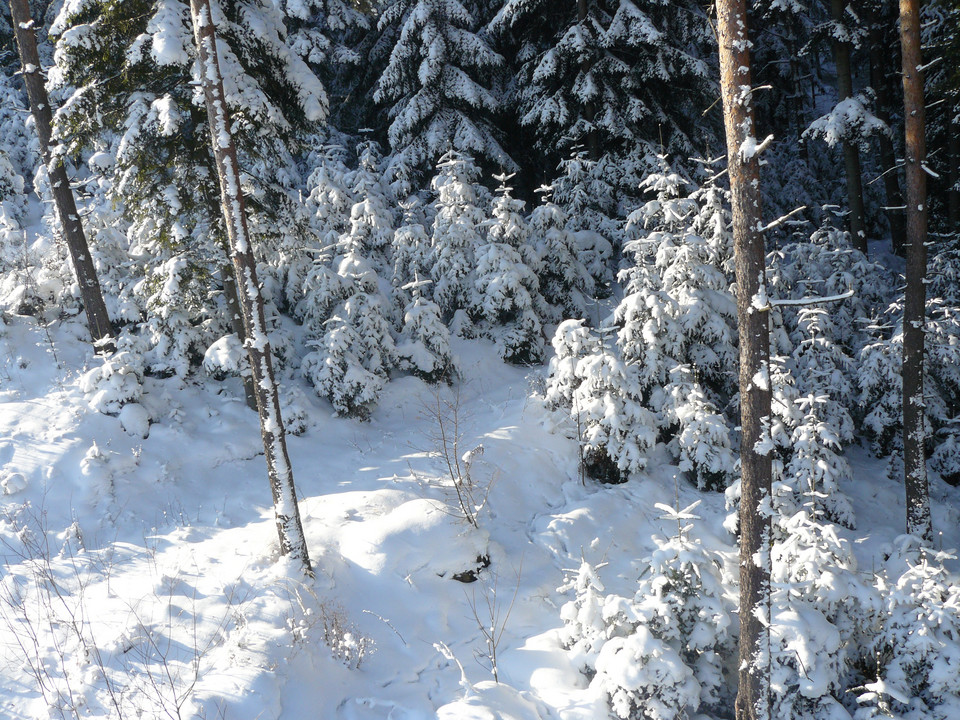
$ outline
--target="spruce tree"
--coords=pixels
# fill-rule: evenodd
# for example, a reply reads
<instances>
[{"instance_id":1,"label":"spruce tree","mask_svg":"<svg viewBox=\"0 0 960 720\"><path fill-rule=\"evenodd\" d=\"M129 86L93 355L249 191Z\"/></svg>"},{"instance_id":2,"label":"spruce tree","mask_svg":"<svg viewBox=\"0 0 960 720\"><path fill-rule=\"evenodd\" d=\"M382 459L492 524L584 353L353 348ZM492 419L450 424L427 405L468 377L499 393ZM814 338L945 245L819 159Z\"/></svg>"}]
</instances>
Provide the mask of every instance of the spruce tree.
<instances>
[{"instance_id":1,"label":"spruce tree","mask_svg":"<svg viewBox=\"0 0 960 720\"><path fill-rule=\"evenodd\" d=\"M393 40L389 61L376 84L374 100L388 111L391 122L388 133L391 149L412 167L427 171L446 152L452 149L496 166L513 169L515 164L499 142L493 117L501 107L491 91L493 76L503 64L503 58L491 49L483 36L477 33L477 22L468 8L458 0L390 0L379 17L379 30Z\"/></svg>"},{"instance_id":2,"label":"spruce tree","mask_svg":"<svg viewBox=\"0 0 960 720\"><path fill-rule=\"evenodd\" d=\"M472 313L482 325L483 331L497 343L502 357L508 362L520 364L534 364L542 361L544 349L541 321L538 310L543 305L537 277L523 256L535 261L528 240L528 227L522 214L523 202L510 197L511 188L505 185L510 176L502 175L495 177L500 183L492 209L493 219L487 230L487 242L477 249L475 292Z\"/></svg>"},{"instance_id":3,"label":"spruce tree","mask_svg":"<svg viewBox=\"0 0 960 720\"><path fill-rule=\"evenodd\" d=\"M476 183L480 172L471 158L452 150L444 154L438 164L438 172L431 184L436 195L432 237L431 276L434 280L433 298L440 308L444 318L449 322L458 310L471 308L475 278L476 251L482 244L481 226L485 219Z\"/></svg>"},{"instance_id":4,"label":"spruce tree","mask_svg":"<svg viewBox=\"0 0 960 720\"><path fill-rule=\"evenodd\" d=\"M568 216L552 199L553 187L543 186L537 190L543 200L532 212L529 224L531 238L539 259L539 273L540 291L550 309L550 320L556 321L568 318L586 318L596 290L595 281L579 257L575 236L568 228Z\"/></svg>"},{"instance_id":5,"label":"spruce tree","mask_svg":"<svg viewBox=\"0 0 960 720\"><path fill-rule=\"evenodd\" d=\"M211 341L224 334L231 323L215 313L210 301L210 285L229 287L230 279L224 275L226 230L220 215L213 157L205 138L206 114L195 101L196 55L190 29L189 3L179 0L157 3L147 0L65 2L50 32L57 40L52 85L70 96L55 121L69 153L107 152L114 160L103 166L111 181L106 187L111 199L121 206L129 221L130 252L142 267L136 289L146 308L145 342L152 349L148 368L155 372L185 372ZM244 170L244 190L249 198L251 224L257 236L278 235L290 242L289 217L299 212L295 189L300 180L290 174L298 135L326 117L327 99L319 80L287 45L282 13L275 6L251 0L226 0L212 7L222 46L221 63L236 142ZM186 331L182 342L175 337L174 325Z\"/></svg>"}]
</instances>

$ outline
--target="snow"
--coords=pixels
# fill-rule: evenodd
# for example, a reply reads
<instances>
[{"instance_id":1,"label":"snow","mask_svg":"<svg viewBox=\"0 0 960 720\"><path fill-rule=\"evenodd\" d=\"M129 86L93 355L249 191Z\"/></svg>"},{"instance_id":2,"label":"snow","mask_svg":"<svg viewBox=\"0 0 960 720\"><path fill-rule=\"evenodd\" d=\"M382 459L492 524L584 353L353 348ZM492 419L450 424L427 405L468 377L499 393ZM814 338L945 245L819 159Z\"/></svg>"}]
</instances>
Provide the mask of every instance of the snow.
<instances>
[{"instance_id":1,"label":"snow","mask_svg":"<svg viewBox=\"0 0 960 720\"><path fill-rule=\"evenodd\" d=\"M527 397L525 371L503 365L487 341L456 341L455 348L466 381L461 400L471 416L464 447L485 446L473 472L492 481L478 531L460 520L450 506L448 484L425 436L433 429L418 408L433 389L413 377L389 384L369 424L332 418L313 400L307 433L288 438L316 580L305 579L275 559L276 535L256 424L234 379L144 380L142 401L124 405L118 418L92 411L75 381L64 382L64 369L94 361L76 319L53 324L49 341L31 318L13 318L0 335L4 383L0 391L0 484L4 492L5 577L30 592L35 568L13 554L29 534L46 542L50 572L60 578L66 604L55 612L82 611L82 641L60 634L39 615L13 622L7 593L0 636L6 644L25 622L40 634L39 659L59 688L68 676L92 713L106 713L111 682L159 716L169 687L154 691L133 671L158 673L164 657L176 671L174 684L181 692L193 678L192 658L198 657L197 681L184 706L196 717L223 709L226 717L301 718L305 714L333 718L597 718L603 705L556 639L566 594L557 592L564 570L577 566L582 554L607 563L601 571L608 591L629 595L657 534L676 533L678 519L691 521L705 545L734 558L733 540L722 529L722 498L675 484L675 469L659 462L621 487L582 486L576 471L576 444L550 432L550 415ZM854 452L850 462L861 481L847 486L871 528L856 546L865 568L900 530L901 492L866 454ZM641 633L606 645L596 667L623 687L649 688L642 666L621 664L619 658L652 655L651 677L669 678L684 703L696 705L699 689L668 647ZM34 718L48 712L20 659L0 671L5 718ZM499 685L473 657L485 651L473 610L483 613L491 593L501 608L520 589L498 650ZM941 485L934 520L948 546L958 543L958 497ZM492 562L470 586L451 579L486 553ZM784 616L782 637L801 654L809 647ZM127 434L150 413L149 433ZM449 648L455 662L434 647L434 642Z\"/></svg>"},{"instance_id":2,"label":"snow","mask_svg":"<svg viewBox=\"0 0 960 720\"><path fill-rule=\"evenodd\" d=\"M733 445L688 366L681 366L666 380L664 406L683 426L674 449L657 442L653 416L607 387L628 364L608 355L595 359L602 335L576 319L559 324L548 401L530 395L549 369L508 367L491 339L444 338L444 361L457 362L457 385L429 385L409 374L385 383L367 421L331 417L331 404L316 397L297 368L280 368L285 421L291 398L304 434L286 438L315 578L279 555L275 512L290 514L290 497L273 504L256 416L245 405L238 375L246 360L239 340L230 334L211 344L200 372L162 379L144 372L142 357L124 345L106 359L93 355L80 317L64 314L39 320L6 312L0 318L0 555L1 716L12 720L76 714L115 718L114 697L125 714L164 718L179 702L181 717L263 718L592 720L644 708L647 718L729 717L732 700L725 669L734 657L736 540L727 530L723 495L698 491L683 475L692 468L735 474ZM902 489L880 461L855 444L844 452L849 466L837 480L863 530L813 524L807 507L823 508L824 481L806 496L781 486L773 504L799 499L790 513L775 514L789 538L770 554L779 603L772 613L780 683L797 696L798 714L815 700L819 717L845 718L846 710L829 699L856 609L904 619L886 629L891 641L925 663L935 692L949 694L960 663L955 638L958 584L900 535L904 516ZM576 400L578 414L610 434L622 433L627 483L607 487L580 475L580 444L568 413L547 407L574 399L579 379L591 380ZM463 437L454 456L469 465L477 527L466 520L438 441L437 401L460 407ZM960 492L932 478L932 512L942 548L960 546ZM839 429L814 425L827 394L797 403L811 418L792 439L798 463L814 456L815 443L839 445ZM911 696L908 682L892 665L887 677L864 685L864 704ZM436 347L411 333L408 357L427 374ZM437 306L412 302L406 313L431 323ZM707 252L706 243L690 235L668 247ZM777 389L779 368L773 363L754 379ZM670 580L686 572L697 591L687 598ZM940 624L927 635L907 623L930 617ZM888 591L868 593L869 577L869 569ZM494 648L484 640L492 627L503 630ZM173 260L166 293L179 291ZM848 297L825 283L823 299ZM305 328L297 325L291 345L303 346ZM690 291L690 317L703 300ZM363 264L356 259L343 263L356 275ZM274 414L264 427L280 427Z\"/></svg>"}]
</instances>

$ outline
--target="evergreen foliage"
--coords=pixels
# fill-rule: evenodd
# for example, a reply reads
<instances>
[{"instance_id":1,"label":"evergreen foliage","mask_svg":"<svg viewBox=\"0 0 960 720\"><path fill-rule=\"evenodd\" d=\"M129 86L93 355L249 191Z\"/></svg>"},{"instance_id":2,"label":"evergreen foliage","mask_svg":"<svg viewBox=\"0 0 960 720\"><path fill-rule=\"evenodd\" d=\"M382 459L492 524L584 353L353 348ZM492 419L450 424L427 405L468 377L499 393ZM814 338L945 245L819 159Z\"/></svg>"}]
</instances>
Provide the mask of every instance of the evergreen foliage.
<instances>
[{"instance_id":1,"label":"evergreen foliage","mask_svg":"<svg viewBox=\"0 0 960 720\"><path fill-rule=\"evenodd\" d=\"M475 292L471 314L484 326L484 332L495 340L505 361L517 364L538 364L543 360L544 346L541 322L538 310L544 304L539 292L539 281L529 262L539 263L528 240L528 226L522 214L523 202L510 197L511 188L505 185L510 176L501 175L495 178L501 183L492 207L492 221L487 230L487 242L477 249Z\"/></svg>"},{"instance_id":2,"label":"evergreen foliage","mask_svg":"<svg viewBox=\"0 0 960 720\"><path fill-rule=\"evenodd\" d=\"M413 168L429 168L451 149L498 166L514 170L515 164L500 144L493 118L501 107L492 92L493 77L504 61L476 31L477 22L470 10L458 0L390 0L379 16L379 30L395 40L387 65L377 82L374 100L387 109L391 122L388 133L391 149Z\"/></svg>"},{"instance_id":3,"label":"evergreen foliage","mask_svg":"<svg viewBox=\"0 0 960 720\"><path fill-rule=\"evenodd\" d=\"M111 200L121 205L129 222L129 252L142 272L136 290L145 311L143 333L152 351L147 365L149 372L185 374L213 339L223 334L224 325L208 302L211 287L227 264L217 185L202 103L196 102L193 74L196 70L188 3L178 0L149 1L67 0L50 31L58 39L51 83L69 96L56 116L57 131L72 154L108 153L111 161L100 165L112 181L105 186ZM214 20L221 40L220 60L237 143L239 147L255 229L260 236L289 234L290 216L297 208L290 194L297 182L293 158L298 133L326 116L327 99L321 84L298 56L286 45L282 13L271 4L241 0L217 3Z\"/></svg>"}]
</instances>

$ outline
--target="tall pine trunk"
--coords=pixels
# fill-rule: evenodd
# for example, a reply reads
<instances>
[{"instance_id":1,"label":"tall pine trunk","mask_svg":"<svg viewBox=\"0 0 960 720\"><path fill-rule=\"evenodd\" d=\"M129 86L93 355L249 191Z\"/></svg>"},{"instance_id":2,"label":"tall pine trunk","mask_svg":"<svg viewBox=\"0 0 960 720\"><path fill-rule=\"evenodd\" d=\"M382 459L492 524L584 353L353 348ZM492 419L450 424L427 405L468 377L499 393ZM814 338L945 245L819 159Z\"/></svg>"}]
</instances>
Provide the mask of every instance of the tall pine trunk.
<instances>
[{"instance_id":1,"label":"tall pine trunk","mask_svg":"<svg viewBox=\"0 0 960 720\"><path fill-rule=\"evenodd\" d=\"M842 146L845 170L848 206L848 225L854 247L864 253L868 252L865 225L865 217L859 149L853 141L843 141ZM845 42L834 40L833 51L837 74L837 82L838 100L842 102L853 95L850 44ZM831 0L831 14L835 24L843 24L846 4L844 0Z\"/></svg>"},{"instance_id":2,"label":"tall pine trunk","mask_svg":"<svg viewBox=\"0 0 960 720\"><path fill-rule=\"evenodd\" d=\"M114 346L111 339L114 335L92 259L62 157L54 153L52 142L52 111L42 75L33 22L28 0L10 0L11 16L17 42L29 102L59 221L66 241L77 280L91 338L101 352L112 352Z\"/></svg>"},{"instance_id":3,"label":"tall pine trunk","mask_svg":"<svg viewBox=\"0 0 960 720\"><path fill-rule=\"evenodd\" d=\"M947 205L948 209L947 218L949 232L960 233L960 125L957 121L958 108L951 108L948 112L949 121L948 130L949 134L948 147L949 166L948 171L948 200Z\"/></svg>"},{"instance_id":4,"label":"tall pine trunk","mask_svg":"<svg viewBox=\"0 0 960 720\"><path fill-rule=\"evenodd\" d=\"M925 445L923 371L924 359L927 210L926 172L923 166L926 160L924 94L922 71L919 0L900 0L900 26L905 128L906 228L906 283L903 326L903 434L907 532L929 541L933 539L926 468Z\"/></svg>"},{"instance_id":5,"label":"tall pine trunk","mask_svg":"<svg viewBox=\"0 0 960 720\"><path fill-rule=\"evenodd\" d=\"M905 227L903 205L903 196L900 189L899 177L894 148L891 137L882 133L878 136L879 154L887 207L887 215L891 230L892 248L897 255L904 255ZM877 12L868 10L870 14L869 51L871 84L876 95L876 117L889 126L891 102L887 79L887 60L885 52L886 45Z\"/></svg>"},{"instance_id":6,"label":"tall pine trunk","mask_svg":"<svg viewBox=\"0 0 960 720\"><path fill-rule=\"evenodd\" d=\"M770 500L772 467L764 436L768 436L771 401L769 385L769 331L765 292L765 257L761 218L759 172L752 101L746 0L717 0L721 82L732 205L738 316L742 438L741 453L740 560L740 641L739 686L736 707L737 720L768 720L770 716L769 629L757 613L769 614L770 583L769 550L771 527L770 515L761 509Z\"/></svg>"},{"instance_id":7,"label":"tall pine trunk","mask_svg":"<svg viewBox=\"0 0 960 720\"><path fill-rule=\"evenodd\" d=\"M230 246L235 278L239 279L238 293L245 333L245 344L251 366L269 478L272 492L281 553L300 560L306 573L312 572L297 502L292 469L287 451L278 394L272 364L272 355L265 324L263 302L257 277L255 260L248 230L236 148L233 139L216 47L216 36L209 0L191 0L191 14L200 64L200 79L206 103L212 147L219 179L222 207Z\"/></svg>"}]
</instances>

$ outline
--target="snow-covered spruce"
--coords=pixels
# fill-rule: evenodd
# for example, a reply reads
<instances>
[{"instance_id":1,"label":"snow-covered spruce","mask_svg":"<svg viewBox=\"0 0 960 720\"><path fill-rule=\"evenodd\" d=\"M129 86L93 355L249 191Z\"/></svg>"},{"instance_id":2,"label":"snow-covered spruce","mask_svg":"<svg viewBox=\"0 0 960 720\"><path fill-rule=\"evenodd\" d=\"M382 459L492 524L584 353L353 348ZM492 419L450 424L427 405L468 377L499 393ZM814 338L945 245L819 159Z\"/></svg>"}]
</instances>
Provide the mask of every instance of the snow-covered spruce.
<instances>
[{"instance_id":1,"label":"snow-covered spruce","mask_svg":"<svg viewBox=\"0 0 960 720\"><path fill-rule=\"evenodd\" d=\"M350 232L341 238L341 254L335 259L336 279L325 272L320 277L329 278L331 285L343 299L332 307L330 316L314 327L315 339L311 343L316 348L303 359L302 370L320 395L329 399L338 414L366 418L379 396L394 361L394 344L378 276L372 265L361 253L361 239Z\"/></svg>"},{"instance_id":2,"label":"snow-covered spruce","mask_svg":"<svg viewBox=\"0 0 960 720\"><path fill-rule=\"evenodd\" d=\"M540 291L550 310L550 319L554 321L570 318L586 318L596 291L595 282L580 258L575 236L568 228L568 217L552 199L553 189L549 186L543 186L536 191L543 197L541 203L532 211L529 223L530 238L539 259L539 279Z\"/></svg>"},{"instance_id":3,"label":"snow-covered spruce","mask_svg":"<svg viewBox=\"0 0 960 720\"><path fill-rule=\"evenodd\" d=\"M197 98L196 53L190 25L189 3L181 0L95 4L73 0L63 3L50 32L56 40L55 66L50 71L51 86L67 95L54 121L67 151L79 156L100 152L111 156L98 169L110 179L99 202L114 202L128 221L129 252L140 275L131 285L143 313L141 334L152 349L145 366L149 373L183 375L190 371L210 343L234 329L217 306L220 285L226 283L226 230L222 221L213 160L204 131L207 116ZM270 256L277 247L287 256L282 260L267 257L264 284L286 286L279 267L288 263L304 220L294 187L299 183L294 155L300 135L326 116L327 97L318 79L288 46L283 13L276 5L243 0L227 0L214 4L214 19L220 32L220 57L227 101L244 170L242 181L250 203L250 224ZM282 308L289 299L277 296L275 304Z\"/></svg>"},{"instance_id":4,"label":"snow-covered spruce","mask_svg":"<svg viewBox=\"0 0 960 720\"><path fill-rule=\"evenodd\" d=\"M428 382L435 383L443 380L452 381L456 372L450 348L450 332L441 320L439 307L424 294L425 281L415 281L402 289L412 293L412 298L404 310L403 325L395 350L397 369L406 370Z\"/></svg>"},{"instance_id":5,"label":"snow-covered spruce","mask_svg":"<svg viewBox=\"0 0 960 720\"><path fill-rule=\"evenodd\" d=\"M735 646L733 609L725 590L722 558L689 533L691 526L685 524L696 504L681 511L658 505L680 522L677 535L670 538L653 536L658 549L642 561L644 567L633 599L602 594L604 589L594 568L585 561L568 587L576 590L576 597L562 608L561 614L565 622L563 638L577 665L591 678L591 684L606 697L614 717L635 720L679 720L700 709L719 708L731 700L725 672L726 659Z\"/></svg>"},{"instance_id":6,"label":"snow-covered spruce","mask_svg":"<svg viewBox=\"0 0 960 720\"><path fill-rule=\"evenodd\" d=\"M960 713L960 693L956 681L960 668L960 587L955 576L947 571L944 564L956 556L921 547L915 537L903 536L897 540L897 547L885 566L875 577L875 588L882 600L865 653L866 678L857 699L861 706L855 713L855 720L869 720L890 716L911 720L925 720L929 718L951 718Z\"/></svg>"},{"instance_id":7,"label":"snow-covered spruce","mask_svg":"<svg viewBox=\"0 0 960 720\"><path fill-rule=\"evenodd\" d=\"M639 387L638 368L623 363L611 349L579 320L569 320L559 326L553 340L556 355L551 361L551 370L545 393L547 404L562 408L569 414L572 421L568 428L578 440L583 471L602 482L624 483L631 475L645 467L656 441L656 420L635 390Z\"/></svg>"},{"instance_id":8,"label":"snow-covered spruce","mask_svg":"<svg viewBox=\"0 0 960 720\"><path fill-rule=\"evenodd\" d=\"M436 195L435 204L436 210L432 230L432 258L431 276L434 280L433 299L440 308L445 321L449 322L457 311L470 309L475 281L476 251L483 244L482 227L485 217L480 201L477 182L479 171L472 159L455 151L447 151L437 165L438 171L431 184Z\"/></svg>"},{"instance_id":9,"label":"snow-covered spruce","mask_svg":"<svg viewBox=\"0 0 960 720\"><path fill-rule=\"evenodd\" d=\"M393 38L394 44L387 65L376 84L374 100L387 109L391 122L388 133L391 149L411 166L425 170L451 149L511 170L516 166L498 140L493 118L500 105L491 90L493 75L503 65L503 58L491 49L483 35L475 33L476 22L468 7L457 0L389 0L379 15L378 28L388 43Z\"/></svg>"},{"instance_id":10,"label":"snow-covered spruce","mask_svg":"<svg viewBox=\"0 0 960 720\"><path fill-rule=\"evenodd\" d=\"M539 282L530 262L536 267L539 261L528 241L528 228L523 216L523 202L510 197L511 188L505 184L510 176L495 176L500 183L492 209L493 218L487 230L487 242L477 249L475 289L471 311L482 332L494 340L504 360L517 364L539 364L543 359L544 345L540 314L544 302L539 291Z\"/></svg>"}]
</instances>

